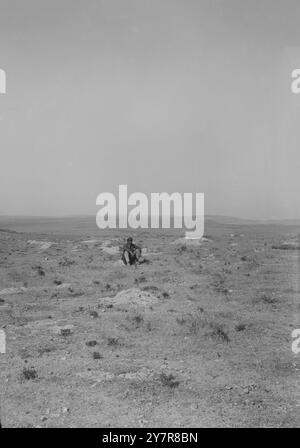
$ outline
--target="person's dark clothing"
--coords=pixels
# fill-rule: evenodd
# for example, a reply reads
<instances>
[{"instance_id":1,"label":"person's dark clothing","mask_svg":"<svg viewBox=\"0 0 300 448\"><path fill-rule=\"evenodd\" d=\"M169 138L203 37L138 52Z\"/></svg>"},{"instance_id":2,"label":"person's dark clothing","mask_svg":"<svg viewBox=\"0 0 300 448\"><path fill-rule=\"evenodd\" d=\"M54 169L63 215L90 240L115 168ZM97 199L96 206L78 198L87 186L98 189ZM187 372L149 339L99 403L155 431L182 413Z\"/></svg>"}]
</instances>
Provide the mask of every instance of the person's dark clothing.
<instances>
[{"instance_id":1,"label":"person's dark clothing","mask_svg":"<svg viewBox=\"0 0 300 448\"><path fill-rule=\"evenodd\" d=\"M132 265L138 262L139 258L141 254L141 250L139 247L132 243L126 243L123 247L122 258L122 260L126 266L129 262L129 264Z\"/></svg>"}]
</instances>

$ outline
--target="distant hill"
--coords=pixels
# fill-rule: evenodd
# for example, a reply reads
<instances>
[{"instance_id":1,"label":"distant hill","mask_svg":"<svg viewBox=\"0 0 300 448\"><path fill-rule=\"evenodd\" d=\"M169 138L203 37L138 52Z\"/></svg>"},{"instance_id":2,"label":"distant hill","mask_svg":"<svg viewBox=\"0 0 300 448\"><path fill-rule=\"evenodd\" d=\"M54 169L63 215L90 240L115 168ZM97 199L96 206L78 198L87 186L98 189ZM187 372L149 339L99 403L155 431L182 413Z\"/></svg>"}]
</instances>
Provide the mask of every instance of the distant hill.
<instances>
[{"instance_id":1,"label":"distant hill","mask_svg":"<svg viewBox=\"0 0 300 448\"><path fill-rule=\"evenodd\" d=\"M100 232L96 225L96 215L79 215L77 216L53 217L44 217L0 216L0 230L7 230L20 232L43 233L53 233L94 234ZM205 217L205 225L207 229L210 226L216 226L220 227L225 226L249 226L253 225L260 226L264 225L281 226L292 226L296 227L300 226L300 219L268 220L254 220L239 218L229 216L207 215ZM173 221L171 218L171 229L173 229Z\"/></svg>"},{"instance_id":2,"label":"distant hill","mask_svg":"<svg viewBox=\"0 0 300 448\"><path fill-rule=\"evenodd\" d=\"M206 215L204 220L209 220L213 221L217 223L231 225L281 225L300 226L300 219L285 219L275 220L277 219L269 220L259 220L239 218L229 216L215 215Z\"/></svg>"}]
</instances>

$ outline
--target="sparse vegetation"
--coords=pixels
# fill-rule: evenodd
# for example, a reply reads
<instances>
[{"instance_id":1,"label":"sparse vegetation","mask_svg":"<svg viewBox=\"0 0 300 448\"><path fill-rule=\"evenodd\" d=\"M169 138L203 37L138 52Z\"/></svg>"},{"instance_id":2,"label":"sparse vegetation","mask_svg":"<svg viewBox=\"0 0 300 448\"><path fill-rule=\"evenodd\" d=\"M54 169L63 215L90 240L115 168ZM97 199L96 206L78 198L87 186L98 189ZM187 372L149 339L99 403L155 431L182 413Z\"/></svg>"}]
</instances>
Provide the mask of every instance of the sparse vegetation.
<instances>
[{"instance_id":1,"label":"sparse vegetation","mask_svg":"<svg viewBox=\"0 0 300 448\"><path fill-rule=\"evenodd\" d=\"M228 343L230 340L230 339L227 332L224 329L223 325L218 323L212 322L210 323L209 324L209 332L208 330L205 334L206 336L215 340Z\"/></svg>"},{"instance_id":2,"label":"sparse vegetation","mask_svg":"<svg viewBox=\"0 0 300 448\"><path fill-rule=\"evenodd\" d=\"M70 259L66 257L63 258L63 259L59 261L59 265L64 267L68 267L74 265L75 263L75 261Z\"/></svg>"},{"instance_id":3,"label":"sparse vegetation","mask_svg":"<svg viewBox=\"0 0 300 448\"><path fill-rule=\"evenodd\" d=\"M138 314L139 315L135 315L132 319L132 320L137 328L139 328L142 324L144 321L144 319L142 315Z\"/></svg>"},{"instance_id":4,"label":"sparse vegetation","mask_svg":"<svg viewBox=\"0 0 300 448\"><path fill-rule=\"evenodd\" d=\"M273 305L277 303L278 301L278 299L273 291L264 291L266 292L259 293L254 300L254 303L263 303L269 305Z\"/></svg>"},{"instance_id":5,"label":"sparse vegetation","mask_svg":"<svg viewBox=\"0 0 300 448\"><path fill-rule=\"evenodd\" d=\"M22 371L22 377L26 380L33 380L37 378L38 376L36 369L32 367L26 368L28 367L24 367Z\"/></svg>"},{"instance_id":6,"label":"sparse vegetation","mask_svg":"<svg viewBox=\"0 0 300 448\"><path fill-rule=\"evenodd\" d=\"M119 343L119 339L114 337L108 337L107 340L108 345L111 346L117 346Z\"/></svg>"},{"instance_id":7,"label":"sparse vegetation","mask_svg":"<svg viewBox=\"0 0 300 448\"><path fill-rule=\"evenodd\" d=\"M210 229L214 242L203 241L199 247L178 248L173 245L174 237L163 232L154 237L151 232L144 232L143 240L152 262L134 268L120 265L119 254L106 256L102 249L102 240L89 238L89 244L80 244L81 237L56 236L58 241L45 251L27 244L28 235L0 232L1 260L0 281L4 285L0 291L0 320L9 341L8 361L0 371L1 381L8 377L6 388L9 398L5 416L5 426L62 426L81 426L96 425L132 427L142 419L142 425L152 427L158 424L168 427L174 415L187 426L289 426L298 424L299 417L295 394L299 363L289 349L291 331L298 324L290 317L300 310L297 300L299 271L294 251L273 251L271 246L289 238L266 226L258 232L252 226L242 229L216 226ZM71 411L63 414L63 424L58 411L51 409L49 414L43 408L59 402ZM34 412L26 413L32 406L48 417L42 421ZM123 234L112 238L114 248L116 239L123 241ZM45 276L38 274L38 265L44 270ZM73 407L80 408L80 412L71 412ZM108 238L104 231L103 242ZM246 238L239 236L247 231Z\"/></svg>"},{"instance_id":8,"label":"sparse vegetation","mask_svg":"<svg viewBox=\"0 0 300 448\"><path fill-rule=\"evenodd\" d=\"M163 372L162 372L159 377L160 381L164 387L166 387L170 389L173 389L179 386L180 383L173 374L167 374Z\"/></svg>"},{"instance_id":9,"label":"sparse vegetation","mask_svg":"<svg viewBox=\"0 0 300 448\"><path fill-rule=\"evenodd\" d=\"M91 341L87 341L86 344L88 347L92 347L97 345L97 341L95 340L89 340Z\"/></svg>"}]
</instances>

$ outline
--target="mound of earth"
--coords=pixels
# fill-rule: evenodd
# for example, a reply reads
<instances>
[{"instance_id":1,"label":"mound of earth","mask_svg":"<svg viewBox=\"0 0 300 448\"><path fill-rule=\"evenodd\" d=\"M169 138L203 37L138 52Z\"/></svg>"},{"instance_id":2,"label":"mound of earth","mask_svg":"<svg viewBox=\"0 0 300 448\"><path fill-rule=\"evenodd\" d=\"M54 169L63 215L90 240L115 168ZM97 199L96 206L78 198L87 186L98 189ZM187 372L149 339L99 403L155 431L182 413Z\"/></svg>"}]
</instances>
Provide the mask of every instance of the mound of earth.
<instances>
[{"instance_id":1,"label":"mound of earth","mask_svg":"<svg viewBox=\"0 0 300 448\"><path fill-rule=\"evenodd\" d=\"M150 306L158 302L158 298L149 292L143 291L138 288L132 288L125 290L121 291L115 296L111 298L107 297L101 300L107 301L111 304L116 305L124 305L128 306L128 305L145 307Z\"/></svg>"},{"instance_id":2,"label":"mound of earth","mask_svg":"<svg viewBox=\"0 0 300 448\"><path fill-rule=\"evenodd\" d=\"M170 244L179 245L194 246L198 246L205 242L210 242L212 241L208 238L203 237L200 239L191 239L183 237L182 238L178 238Z\"/></svg>"},{"instance_id":3,"label":"mound of earth","mask_svg":"<svg viewBox=\"0 0 300 448\"><path fill-rule=\"evenodd\" d=\"M0 295L4 295L19 294L25 292L27 289L24 287L16 288L18 287L9 287L11 288L6 288L0 291Z\"/></svg>"},{"instance_id":4,"label":"mound of earth","mask_svg":"<svg viewBox=\"0 0 300 448\"><path fill-rule=\"evenodd\" d=\"M129 372L116 374L111 372L106 371L88 372L80 372L76 374L85 379L94 381L97 383L118 379L140 382L146 381L154 377L154 370L144 367L136 372Z\"/></svg>"},{"instance_id":5,"label":"mound of earth","mask_svg":"<svg viewBox=\"0 0 300 448\"><path fill-rule=\"evenodd\" d=\"M32 246L36 247L38 250L43 251L49 249L53 244L53 242L47 241L41 241L33 240L29 240L27 243Z\"/></svg>"},{"instance_id":6,"label":"mound of earth","mask_svg":"<svg viewBox=\"0 0 300 448\"><path fill-rule=\"evenodd\" d=\"M273 249L288 250L300 250L300 244L296 241L287 241L283 242L281 244L275 245L272 246Z\"/></svg>"},{"instance_id":7,"label":"mound of earth","mask_svg":"<svg viewBox=\"0 0 300 448\"><path fill-rule=\"evenodd\" d=\"M102 251L110 255L116 255L120 253L120 249L119 242L117 241L107 240L103 242L101 246Z\"/></svg>"},{"instance_id":8,"label":"mound of earth","mask_svg":"<svg viewBox=\"0 0 300 448\"><path fill-rule=\"evenodd\" d=\"M104 241L99 239L89 239L87 240L81 241L81 245L82 244L90 246L99 246L103 253L104 252L110 255L114 255L119 254L120 250L119 245L117 241L107 240Z\"/></svg>"},{"instance_id":9,"label":"mound of earth","mask_svg":"<svg viewBox=\"0 0 300 448\"><path fill-rule=\"evenodd\" d=\"M121 259L116 261L113 263L113 266L120 267L126 266L125 265Z\"/></svg>"},{"instance_id":10,"label":"mound of earth","mask_svg":"<svg viewBox=\"0 0 300 448\"><path fill-rule=\"evenodd\" d=\"M120 250L118 246L111 246L113 247L106 246L102 246L102 251L110 255L114 255L119 254Z\"/></svg>"},{"instance_id":11,"label":"mound of earth","mask_svg":"<svg viewBox=\"0 0 300 448\"><path fill-rule=\"evenodd\" d=\"M101 242L99 239L91 239L82 241L81 240L81 244L86 244L90 245L90 244L92 245L97 244Z\"/></svg>"}]
</instances>

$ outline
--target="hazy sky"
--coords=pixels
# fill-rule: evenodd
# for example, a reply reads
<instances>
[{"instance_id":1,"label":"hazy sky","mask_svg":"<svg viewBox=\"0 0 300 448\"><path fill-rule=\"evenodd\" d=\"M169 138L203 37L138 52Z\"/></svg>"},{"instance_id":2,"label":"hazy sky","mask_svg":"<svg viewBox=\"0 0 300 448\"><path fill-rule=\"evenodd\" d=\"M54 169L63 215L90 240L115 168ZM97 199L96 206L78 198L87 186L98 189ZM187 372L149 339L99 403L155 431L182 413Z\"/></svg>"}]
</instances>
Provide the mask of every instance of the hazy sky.
<instances>
[{"instance_id":1,"label":"hazy sky","mask_svg":"<svg viewBox=\"0 0 300 448\"><path fill-rule=\"evenodd\" d=\"M127 184L130 192L205 192L206 213L221 214L252 218L300 218L300 95L291 94L291 70L300 67L300 0L83 0L0 0L0 67L7 73L7 94L0 97L0 214L53 215L96 213L95 196L104 191L116 192L119 184Z\"/></svg>"}]
</instances>

